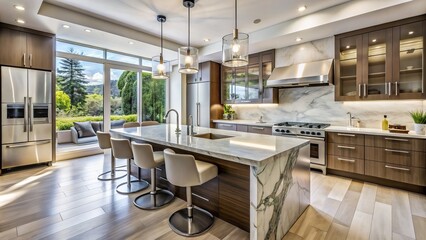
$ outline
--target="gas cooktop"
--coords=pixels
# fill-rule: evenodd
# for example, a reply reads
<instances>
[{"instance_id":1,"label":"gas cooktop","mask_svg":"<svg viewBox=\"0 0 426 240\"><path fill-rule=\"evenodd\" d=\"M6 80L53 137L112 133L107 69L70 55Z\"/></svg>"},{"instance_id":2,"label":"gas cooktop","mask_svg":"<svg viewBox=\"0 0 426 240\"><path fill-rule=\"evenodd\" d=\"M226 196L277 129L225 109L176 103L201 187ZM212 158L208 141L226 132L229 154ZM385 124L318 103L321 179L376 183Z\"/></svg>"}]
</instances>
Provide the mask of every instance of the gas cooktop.
<instances>
[{"instance_id":1,"label":"gas cooktop","mask_svg":"<svg viewBox=\"0 0 426 240\"><path fill-rule=\"evenodd\" d=\"M273 131L273 135L279 135L308 136L320 138L325 138L325 132L324 128L325 128L331 125L330 124L318 123L295 122L284 122L280 123L274 124L272 131Z\"/></svg>"}]
</instances>

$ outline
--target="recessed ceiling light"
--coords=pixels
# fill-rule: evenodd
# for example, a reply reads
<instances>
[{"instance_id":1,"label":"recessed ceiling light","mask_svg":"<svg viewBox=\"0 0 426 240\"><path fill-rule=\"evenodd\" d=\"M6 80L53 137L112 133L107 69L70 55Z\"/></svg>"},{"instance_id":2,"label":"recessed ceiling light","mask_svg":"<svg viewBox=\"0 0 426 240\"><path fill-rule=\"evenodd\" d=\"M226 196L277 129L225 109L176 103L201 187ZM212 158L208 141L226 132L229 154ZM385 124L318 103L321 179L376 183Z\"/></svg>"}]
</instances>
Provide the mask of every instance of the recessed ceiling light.
<instances>
[{"instance_id":1,"label":"recessed ceiling light","mask_svg":"<svg viewBox=\"0 0 426 240\"><path fill-rule=\"evenodd\" d=\"M374 39L373 38L372 42L376 42L378 40Z\"/></svg>"},{"instance_id":2,"label":"recessed ceiling light","mask_svg":"<svg viewBox=\"0 0 426 240\"><path fill-rule=\"evenodd\" d=\"M347 47L346 45L346 49L349 49L350 48L349 44Z\"/></svg>"},{"instance_id":3,"label":"recessed ceiling light","mask_svg":"<svg viewBox=\"0 0 426 240\"><path fill-rule=\"evenodd\" d=\"M20 11L24 11L25 9L23 6L19 5L14 5L14 8Z\"/></svg>"},{"instance_id":4,"label":"recessed ceiling light","mask_svg":"<svg viewBox=\"0 0 426 240\"><path fill-rule=\"evenodd\" d=\"M21 19L17 19L15 20L17 23L24 24L25 24L25 21Z\"/></svg>"},{"instance_id":5,"label":"recessed ceiling light","mask_svg":"<svg viewBox=\"0 0 426 240\"><path fill-rule=\"evenodd\" d=\"M308 8L305 6L300 6L298 9L299 12L302 12L306 10Z\"/></svg>"},{"instance_id":6,"label":"recessed ceiling light","mask_svg":"<svg viewBox=\"0 0 426 240\"><path fill-rule=\"evenodd\" d=\"M205 42L209 42L211 40L207 38L206 38L202 40Z\"/></svg>"},{"instance_id":7,"label":"recessed ceiling light","mask_svg":"<svg viewBox=\"0 0 426 240\"><path fill-rule=\"evenodd\" d=\"M133 41L129 41L128 44L133 45L135 43Z\"/></svg>"},{"instance_id":8,"label":"recessed ceiling light","mask_svg":"<svg viewBox=\"0 0 426 240\"><path fill-rule=\"evenodd\" d=\"M93 31L89 29L85 29L84 31L89 33Z\"/></svg>"},{"instance_id":9,"label":"recessed ceiling light","mask_svg":"<svg viewBox=\"0 0 426 240\"><path fill-rule=\"evenodd\" d=\"M261 19L257 18L259 19L256 19L252 22L255 24L257 24L261 22Z\"/></svg>"},{"instance_id":10,"label":"recessed ceiling light","mask_svg":"<svg viewBox=\"0 0 426 240\"><path fill-rule=\"evenodd\" d=\"M64 28L67 29L71 28L70 27L70 26L65 24L61 26Z\"/></svg>"},{"instance_id":11,"label":"recessed ceiling light","mask_svg":"<svg viewBox=\"0 0 426 240\"><path fill-rule=\"evenodd\" d=\"M409 34L410 35L414 34L414 31L409 31L408 35Z\"/></svg>"},{"instance_id":12,"label":"recessed ceiling light","mask_svg":"<svg viewBox=\"0 0 426 240\"><path fill-rule=\"evenodd\" d=\"M296 40L298 42L300 42L302 39L303 38L297 37Z\"/></svg>"}]
</instances>

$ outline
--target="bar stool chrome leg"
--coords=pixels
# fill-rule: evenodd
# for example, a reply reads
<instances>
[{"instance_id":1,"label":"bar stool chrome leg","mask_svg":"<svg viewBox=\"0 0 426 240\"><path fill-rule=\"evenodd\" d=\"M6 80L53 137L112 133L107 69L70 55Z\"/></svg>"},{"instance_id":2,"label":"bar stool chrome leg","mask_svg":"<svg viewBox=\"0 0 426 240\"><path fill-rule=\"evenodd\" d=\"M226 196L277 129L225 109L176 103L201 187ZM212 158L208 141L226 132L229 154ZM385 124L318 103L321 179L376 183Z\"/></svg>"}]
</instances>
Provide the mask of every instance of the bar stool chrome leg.
<instances>
[{"instance_id":1,"label":"bar stool chrome leg","mask_svg":"<svg viewBox=\"0 0 426 240\"><path fill-rule=\"evenodd\" d=\"M194 208L192 204L192 194L191 187L186 187L187 201L187 208L175 212L170 216L169 221L169 225L173 231L180 235L185 236L195 236L200 235L204 233L211 228L214 222L214 216L210 213L202 209L196 207Z\"/></svg>"},{"instance_id":2,"label":"bar stool chrome leg","mask_svg":"<svg viewBox=\"0 0 426 240\"><path fill-rule=\"evenodd\" d=\"M111 151L111 171L108 171L98 175L97 179L101 181L106 181L118 179L125 177L127 175L127 171L125 170L116 170L115 161L115 159Z\"/></svg>"},{"instance_id":3,"label":"bar stool chrome leg","mask_svg":"<svg viewBox=\"0 0 426 240\"><path fill-rule=\"evenodd\" d=\"M119 184L116 189L117 192L123 194L128 194L138 192L143 190L149 187L149 183L147 181L139 179L137 180L131 180L131 159L128 159L127 164L127 182Z\"/></svg>"},{"instance_id":4,"label":"bar stool chrome leg","mask_svg":"<svg viewBox=\"0 0 426 240\"><path fill-rule=\"evenodd\" d=\"M165 206L171 202L174 198L174 194L171 192L167 190L163 189L157 189L156 185L156 170L155 168L151 168L151 191L135 198L134 203L135 206L142 209L149 210L154 210Z\"/></svg>"}]
</instances>

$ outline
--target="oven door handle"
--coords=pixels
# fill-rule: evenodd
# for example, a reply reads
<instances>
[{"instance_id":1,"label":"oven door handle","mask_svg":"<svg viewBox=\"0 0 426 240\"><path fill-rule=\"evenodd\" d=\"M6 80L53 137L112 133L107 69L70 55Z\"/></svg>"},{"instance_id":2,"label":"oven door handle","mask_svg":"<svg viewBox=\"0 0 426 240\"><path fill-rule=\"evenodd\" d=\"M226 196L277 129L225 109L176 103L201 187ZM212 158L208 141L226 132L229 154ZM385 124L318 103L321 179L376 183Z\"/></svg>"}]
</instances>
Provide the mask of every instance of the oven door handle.
<instances>
[{"instance_id":1,"label":"oven door handle","mask_svg":"<svg viewBox=\"0 0 426 240\"><path fill-rule=\"evenodd\" d=\"M324 142L325 141L324 138L313 137L307 136L297 136L298 138L305 139L314 140L323 141Z\"/></svg>"}]
</instances>

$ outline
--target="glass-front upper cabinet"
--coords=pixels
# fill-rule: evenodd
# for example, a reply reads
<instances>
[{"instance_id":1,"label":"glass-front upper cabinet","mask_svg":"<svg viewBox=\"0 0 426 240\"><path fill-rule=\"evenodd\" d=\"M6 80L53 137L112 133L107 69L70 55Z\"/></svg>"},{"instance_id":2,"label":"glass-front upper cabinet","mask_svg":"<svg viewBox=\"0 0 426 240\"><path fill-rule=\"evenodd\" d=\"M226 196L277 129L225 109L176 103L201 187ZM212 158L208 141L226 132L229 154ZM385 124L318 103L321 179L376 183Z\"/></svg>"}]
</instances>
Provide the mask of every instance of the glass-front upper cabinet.
<instances>
[{"instance_id":1,"label":"glass-front upper cabinet","mask_svg":"<svg viewBox=\"0 0 426 240\"><path fill-rule=\"evenodd\" d=\"M395 61L394 76L392 90L392 95L399 98L409 98L418 96L419 98L424 97L425 88L424 73L424 63L425 59L424 52L425 21L421 21L399 26L394 28L394 43L398 57Z\"/></svg>"},{"instance_id":2,"label":"glass-front upper cabinet","mask_svg":"<svg viewBox=\"0 0 426 240\"><path fill-rule=\"evenodd\" d=\"M339 42L337 51L338 51L338 58L336 62L336 99L341 100L356 100L362 96L362 65L360 59L362 55L362 35L353 36L344 38L337 39Z\"/></svg>"},{"instance_id":3,"label":"glass-front upper cabinet","mask_svg":"<svg viewBox=\"0 0 426 240\"><path fill-rule=\"evenodd\" d=\"M364 51L366 51L363 55L367 57L364 59L363 72L362 97L369 99L381 99L390 93L388 84L392 78L392 53L391 55L392 47L392 28L371 32L363 35L363 39Z\"/></svg>"},{"instance_id":4,"label":"glass-front upper cabinet","mask_svg":"<svg viewBox=\"0 0 426 240\"><path fill-rule=\"evenodd\" d=\"M251 102L256 102L259 100L260 94L260 90L259 77L260 75L259 70L259 66L260 65L257 64L253 65L249 65L247 69L247 88L248 100Z\"/></svg>"},{"instance_id":5,"label":"glass-front upper cabinet","mask_svg":"<svg viewBox=\"0 0 426 240\"><path fill-rule=\"evenodd\" d=\"M235 72L233 68L223 67L222 74L222 88L223 86L222 102L227 104L232 103L235 97L234 90L235 90L234 87L235 86L234 81L234 76Z\"/></svg>"}]
</instances>

